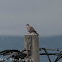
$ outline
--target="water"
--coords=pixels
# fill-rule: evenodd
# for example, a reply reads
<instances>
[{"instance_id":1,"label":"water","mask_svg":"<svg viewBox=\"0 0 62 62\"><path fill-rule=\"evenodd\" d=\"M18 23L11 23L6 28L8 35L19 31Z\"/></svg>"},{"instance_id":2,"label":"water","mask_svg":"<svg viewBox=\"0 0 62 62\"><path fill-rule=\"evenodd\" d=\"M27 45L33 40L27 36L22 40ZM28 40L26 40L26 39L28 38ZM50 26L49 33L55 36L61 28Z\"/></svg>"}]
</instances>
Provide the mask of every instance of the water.
<instances>
[{"instance_id":1,"label":"water","mask_svg":"<svg viewBox=\"0 0 62 62\"><path fill-rule=\"evenodd\" d=\"M24 49L24 37L18 36L0 36L0 52L1 50L12 49L16 49L20 50ZM53 36L51 37L40 37L39 40L39 47L42 48L52 48L53 49L62 48L62 36ZM47 56L40 56L40 62L49 62ZM52 61L55 61L53 60L57 57L55 56L50 56ZM57 62L62 62L62 59L61 59ZM8 62L12 62L10 61L8 61ZM7 61L6 61L6 62L7 62Z\"/></svg>"},{"instance_id":2,"label":"water","mask_svg":"<svg viewBox=\"0 0 62 62\"><path fill-rule=\"evenodd\" d=\"M40 37L39 46L40 48L44 48L55 49L60 48L61 51L62 49L62 36L54 36L50 37ZM48 59L48 57L46 56L40 56L40 62L49 62ZM56 56L50 56L50 57L52 61L53 62L54 62L54 61L56 58ZM62 62L62 59L61 59L57 62ZM57 51L50 51L48 52L53 52L53 53ZM44 51L43 50L43 52L44 52Z\"/></svg>"}]
</instances>

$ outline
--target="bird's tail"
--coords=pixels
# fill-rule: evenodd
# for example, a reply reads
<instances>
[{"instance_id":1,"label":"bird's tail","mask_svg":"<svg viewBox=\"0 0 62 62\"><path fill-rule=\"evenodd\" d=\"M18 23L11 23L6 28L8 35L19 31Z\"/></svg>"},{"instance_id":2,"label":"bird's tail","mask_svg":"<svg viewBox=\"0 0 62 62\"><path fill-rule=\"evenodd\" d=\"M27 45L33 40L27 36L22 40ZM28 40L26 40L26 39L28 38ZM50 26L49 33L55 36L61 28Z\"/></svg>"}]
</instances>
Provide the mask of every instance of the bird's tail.
<instances>
[{"instance_id":1,"label":"bird's tail","mask_svg":"<svg viewBox=\"0 0 62 62\"><path fill-rule=\"evenodd\" d=\"M39 35L37 32L35 33L38 35Z\"/></svg>"},{"instance_id":2,"label":"bird's tail","mask_svg":"<svg viewBox=\"0 0 62 62\"><path fill-rule=\"evenodd\" d=\"M36 31L34 32L38 35L39 35Z\"/></svg>"}]
</instances>

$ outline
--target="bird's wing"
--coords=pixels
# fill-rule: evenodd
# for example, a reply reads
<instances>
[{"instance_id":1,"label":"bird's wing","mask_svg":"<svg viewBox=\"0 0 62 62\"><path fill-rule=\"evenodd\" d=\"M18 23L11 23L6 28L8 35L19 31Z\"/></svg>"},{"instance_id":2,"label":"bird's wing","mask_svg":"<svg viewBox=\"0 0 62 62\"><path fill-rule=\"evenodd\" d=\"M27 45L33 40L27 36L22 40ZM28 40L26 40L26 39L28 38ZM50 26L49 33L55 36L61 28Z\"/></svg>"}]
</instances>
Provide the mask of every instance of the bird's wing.
<instances>
[{"instance_id":1,"label":"bird's wing","mask_svg":"<svg viewBox=\"0 0 62 62\"><path fill-rule=\"evenodd\" d=\"M35 29L32 27L29 29L33 32L35 32Z\"/></svg>"},{"instance_id":2,"label":"bird's wing","mask_svg":"<svg viewBox=\"0 0 62 62\"><path fill-rule=\"evenodd\" d=\"M39 35L32 26L30 29L32 33L33 32L34 32L38 35Z\"/></svg>"}]
</instances>

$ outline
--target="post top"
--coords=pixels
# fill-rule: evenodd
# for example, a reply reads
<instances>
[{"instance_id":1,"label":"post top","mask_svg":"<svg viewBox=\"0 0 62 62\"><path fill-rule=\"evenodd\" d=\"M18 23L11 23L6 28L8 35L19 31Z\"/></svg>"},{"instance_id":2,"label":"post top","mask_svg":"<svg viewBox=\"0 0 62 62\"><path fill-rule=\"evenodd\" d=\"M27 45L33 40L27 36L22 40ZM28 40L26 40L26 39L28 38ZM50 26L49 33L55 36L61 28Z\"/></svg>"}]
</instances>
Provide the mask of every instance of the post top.
<instances>
[{"instance_id":1,"label":"post top","mask_svg":"<svg viewBox=\"0 0 62 62\"><path fill-rule=\"evenodd\" d=\"M32 32L33 33L28 33L24 35L38 35L36 33Z\"/></svg>"}]
</instances>

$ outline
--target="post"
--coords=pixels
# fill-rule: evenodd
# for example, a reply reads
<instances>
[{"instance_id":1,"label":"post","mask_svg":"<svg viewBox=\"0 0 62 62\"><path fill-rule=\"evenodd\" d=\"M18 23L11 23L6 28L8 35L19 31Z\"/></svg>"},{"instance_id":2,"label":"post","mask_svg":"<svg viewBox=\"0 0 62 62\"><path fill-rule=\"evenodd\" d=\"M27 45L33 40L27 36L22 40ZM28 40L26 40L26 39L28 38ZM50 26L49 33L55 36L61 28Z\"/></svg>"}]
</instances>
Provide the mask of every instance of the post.
<instances>
[{"instance_id":1,"label":"post","mask_svg":"<svg viewBox=\"0 0 62 62\"><path fill-rule=\"evenodd\" d=\"M39 55L40 57L39 52L39 38L37 34L33 33L28 33L30 34L26 34L24 37L24 48L28 51L24 52L28 55L27 56L25 60L27 62L40 62L40 58Z\"/></svg>"}]
</instances>

